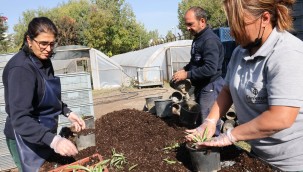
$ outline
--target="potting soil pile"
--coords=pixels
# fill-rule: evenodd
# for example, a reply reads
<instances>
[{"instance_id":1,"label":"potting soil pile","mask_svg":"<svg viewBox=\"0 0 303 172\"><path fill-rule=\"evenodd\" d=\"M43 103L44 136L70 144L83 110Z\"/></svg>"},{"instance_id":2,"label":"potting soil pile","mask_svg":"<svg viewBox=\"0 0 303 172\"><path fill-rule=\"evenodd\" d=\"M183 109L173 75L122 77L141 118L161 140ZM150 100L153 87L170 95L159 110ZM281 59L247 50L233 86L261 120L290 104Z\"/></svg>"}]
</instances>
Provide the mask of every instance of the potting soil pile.
<instances>
[{"instance_id":1,"label":"potting soil pile","mask_svg":"<svg viewBox=\"0 0 303 172\"><path fill-rule=\"evenodd\" d=\"M177 116L167 118L163 119L149 113L132 109L126 109L119 111L115 111L107 114L96 120L95 126L96 142L96 146L82 150L74 157L63 157L57 154L46 161L42 167L42 171L50 170L61 165L67 164L92 155L97 152L102 155L104 160L112 158L113 152L123 155L126 161L121 167L112 165L108 165L109 171L124 171L145 172L185 172L192 171L190 157L185 147L185 129L181 124ZM255 158L251 157L244 151L233 146L221 148L221 171L228 172L239 172L244 171L257 172L276 171L267 164Z\"/></svg>"}]
</instances>

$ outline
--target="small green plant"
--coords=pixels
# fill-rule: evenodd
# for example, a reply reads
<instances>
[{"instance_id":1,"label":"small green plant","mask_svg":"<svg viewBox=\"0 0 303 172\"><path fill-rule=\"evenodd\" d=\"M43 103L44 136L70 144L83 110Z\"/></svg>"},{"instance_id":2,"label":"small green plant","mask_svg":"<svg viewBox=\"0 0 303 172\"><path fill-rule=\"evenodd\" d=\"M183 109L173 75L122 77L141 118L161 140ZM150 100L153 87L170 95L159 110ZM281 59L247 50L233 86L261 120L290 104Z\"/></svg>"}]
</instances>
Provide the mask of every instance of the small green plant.
<instances>
[{"instance_id":1,"label":"small green plant","mask_svg":"<svg viewBox=\"0 0 303 172\"><path fill-rule=\"evenodd\" d=\"M162 149L164 152L164 153L168 153L173 150L175 150L180 147L180 144L176 142L175 142L170 145Z\"/></svg>"},{"instance_id":2,"label":"small green plant","mask_svg":"<svg viewBox=\"0 0 303 172\"><path fill-rule=\"evenodd\" d=\"M122 154L116 153L115 149L112 149L112 156L110 162L110 166L118 169L123 169L123 165L127 163L125 156Z\"/></svg>"},{"instance_id":3,"label":"small green plant","mask_svg":"<svg viewBox=\"0 0 303 172\"><path fill-rule=\"evenodd\" d=\"M166 158L162 160L164 161L168 164L176 164L177 162L178 161L170 160L167 158Z\"/></svg>"},{"instance_id":4,"label":"small green plant","mask_svg":"<svg viewBox=\"0 0 303 172\"><path fill-rule=\"evenodd\" d=\"M207 138L208 132L208 128L205 128L204 133L203 131L202 137L200 134L194 135L193 134L192 140L192 144L193 142L192 147L195 147L196 143L200 142L198 143L200 143L204 142L208 140ZM187 133L185 134L189 134L191 133Z\"/></svg>"},{"instance_id":5,"label":"small green plant","mask_svg":"<svg viewBox=\"0 0 303 172\"><path fill-rule=\"evenodd\" d=\"M130 167L129 167L128 171L130 171L134 169L134 168L138 166L138 164L136 164L134 165Z\"/></svg>"},{"instance_id":6,"label":"small green plant","mask_svg":"<svg viewBox=\"0 0 303 172\"><path fill-rule=\"evenodd\" d=\"M106 166L107 166L106 164L110 161L109 159L107 160L102 161L91 167L86 167L82 165L73 165L66 167L69 169L73 169L73 171L79 170L83 170L87 172L103 172Z\"/></svg>"}]
</instances>

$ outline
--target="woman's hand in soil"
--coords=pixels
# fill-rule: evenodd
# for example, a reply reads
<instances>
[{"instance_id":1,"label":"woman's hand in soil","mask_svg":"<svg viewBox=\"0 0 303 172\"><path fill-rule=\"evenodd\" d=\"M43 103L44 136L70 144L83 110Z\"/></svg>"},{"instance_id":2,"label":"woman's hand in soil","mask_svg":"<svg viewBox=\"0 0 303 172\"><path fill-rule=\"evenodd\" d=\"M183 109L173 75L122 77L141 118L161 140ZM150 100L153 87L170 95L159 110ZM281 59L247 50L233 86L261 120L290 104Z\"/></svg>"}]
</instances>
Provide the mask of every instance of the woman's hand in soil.
<instances>
[{"instance_id":1,"label":"woman's hand in soil","mask_svg":"<svg viewBox=\"0 0 303 172\"><path fill-rule=\"evenodd\" d=\"M206 134L207 134L207 139L211 138L214 134L216 130L216 128L217 120L215 119L210 119L206 118L202 124L198 127L194 129L190 130L186 130L186 133L190 133L189 134L185 136L186 140L188 141L192 141L194 136L198 136L203 137L204 132L206 129L207 127L207 131L208 130Z\"/></svg>"},{"instance_id":2,"label":"woman's hand in soil","mask_svg":"<svg viewBox=\"0 0 303 172\"><path fill-rule=\"evenodd\" d=\"M86 125L85 127L85 123L83 119L78 117L78 116L76 113L72 112L71 112L69 116L68 117L68 118L72 124L73 125L71 125L73 129L75 132L79 132L84 129L85 129Z\"/></svg>"},{"instance_id":3,"label":"woman's hand in soil","mask_svg":"<svg viewBox=\"0 0 303 172\"><path fill-rule=\"evenodd\" d=\"M63 156L73 156L77 154L78 152L78 151L74 144L70 141L69 140L58 135L56 135L50 145L51 148L54 149L55 152Z\"/></svg>"},{"instance_id":4,"label":"woman's hand in soil","mask_svg":"<svg viewBox=\"0 0 303 172\"><path fill-rule=\"evenodd\" d=\"M208 146L218 147L222 147L231 145L235 142L237 141L233 135L231 133L232 129L228 129L226 133L222 133L217 137L215 137L208 141L201 143L197 143L196 146L198 148Z\"/></svg>"}]
</instances>

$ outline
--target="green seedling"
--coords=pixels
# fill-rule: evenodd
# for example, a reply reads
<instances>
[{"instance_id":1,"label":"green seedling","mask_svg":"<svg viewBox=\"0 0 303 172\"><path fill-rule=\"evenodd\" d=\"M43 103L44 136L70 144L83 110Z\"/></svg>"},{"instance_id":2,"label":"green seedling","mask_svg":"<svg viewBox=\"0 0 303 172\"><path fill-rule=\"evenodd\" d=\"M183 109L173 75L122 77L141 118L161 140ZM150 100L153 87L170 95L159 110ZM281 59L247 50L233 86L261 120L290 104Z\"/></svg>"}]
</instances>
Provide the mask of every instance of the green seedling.
<instances>
[{"instance_id":1,"label":"green seedling","mask_svg":"<svg viewBox=\"0 0 303 172\"><path fill-rule=\"evenodd\" d=\"M123 165L127 163L125 156L122 154L116 153L114 148L113 150L112 148L112 156L110 162L110 166L118 169L123 169Z\"/></svg>"},{"instance_id":2,"label":"green seedling","mask_svg":"<svg viewBox=\"0 0 303 172\"><path fill-rule=\"evenodd\" d=\"M128 171L130 171L134 169L134 168L138 166L138 164L136 164L134 165L130 167L129 167Z\"/></svg>"},{"instance_id":3,"label":"green seedling","mask_svg":"<svg viewBox=\"0 0 303 172\"><path fill-rule=\"evenodd\" d=\"M86 115L85 114L81 114L81 119L84 119Z\"/></svg>"},{"instance_id":4,"label":"green seedling","mask_svg":"<svg viewBox=\"0 0 303 172\"><path fill-rule=\"evenodd\" d=\"M180 144L178 143L172 143L172 144L162 149L165 151L169 151L174 150L180 147Z\"/></svg>"},{"instance_id":5,"label":"green seedling","mask_svg":"<svg viewBox=\"0 0 303 172\"><path fill-rule=\"evenodd\" d=\"M166 159L162 159L168 164L173 164L177 163L177 161L171 160L167 159L169 158L164 158Z\"/></svg>"},{"instance_id":6,"label":"green seedling","mask_svg":"<svg viewBox=\"0 0 303 172\"><path fill-rule=\"evenodd\" d=\"M193 143L192 147L194 147L196 143L200 142L198 143L200 143L204 142L208 140L207 138L208 132L208 128L206 127L202 135L202 136L198 134L199 135L193 135L192 140ZM188 134L192 134L190 133L185 133Z\"/></svg>"},{"instance_id":7,"label":"green seedling","mask_svg":"<svg viewBox=\"0 0 303 172\"><path fill-rule=\"evenodd\" d=\"M82 170L86 171L87 172L103 172L106 166L106 164L111 160L107 159L109 160L105 160L96 164L95 166L91 167L87 167L80 165L72 165L66 168L70 169L73 169L73 171Z\"/></svg>"}]
</instances>

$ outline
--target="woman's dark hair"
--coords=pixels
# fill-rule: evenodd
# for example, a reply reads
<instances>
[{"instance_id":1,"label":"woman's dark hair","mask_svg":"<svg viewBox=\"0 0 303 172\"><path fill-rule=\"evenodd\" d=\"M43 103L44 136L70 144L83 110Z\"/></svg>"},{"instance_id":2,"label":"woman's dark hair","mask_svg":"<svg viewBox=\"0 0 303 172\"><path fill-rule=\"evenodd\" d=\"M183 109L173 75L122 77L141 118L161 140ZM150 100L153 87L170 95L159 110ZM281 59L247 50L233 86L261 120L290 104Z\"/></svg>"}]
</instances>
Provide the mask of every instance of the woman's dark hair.
<instances>
[{"instance_id":1,"label":"woman's dark hair","mask_svg":"<svg viewBox=\"0 0 303 172\"><path fill-rule=\"evenodd\" d=\"M55 37L56 38L58 34L58 31L55 25L49 18L45 17L35 17L37 18L33 18L28 25L28 28L24 35L23 42L21 49L27 53L30 53L30 49L27 43L27 36L28 36L32 39L33 39L43 32L46 33L53 33Z\"/></svg>"}]
</instances>

